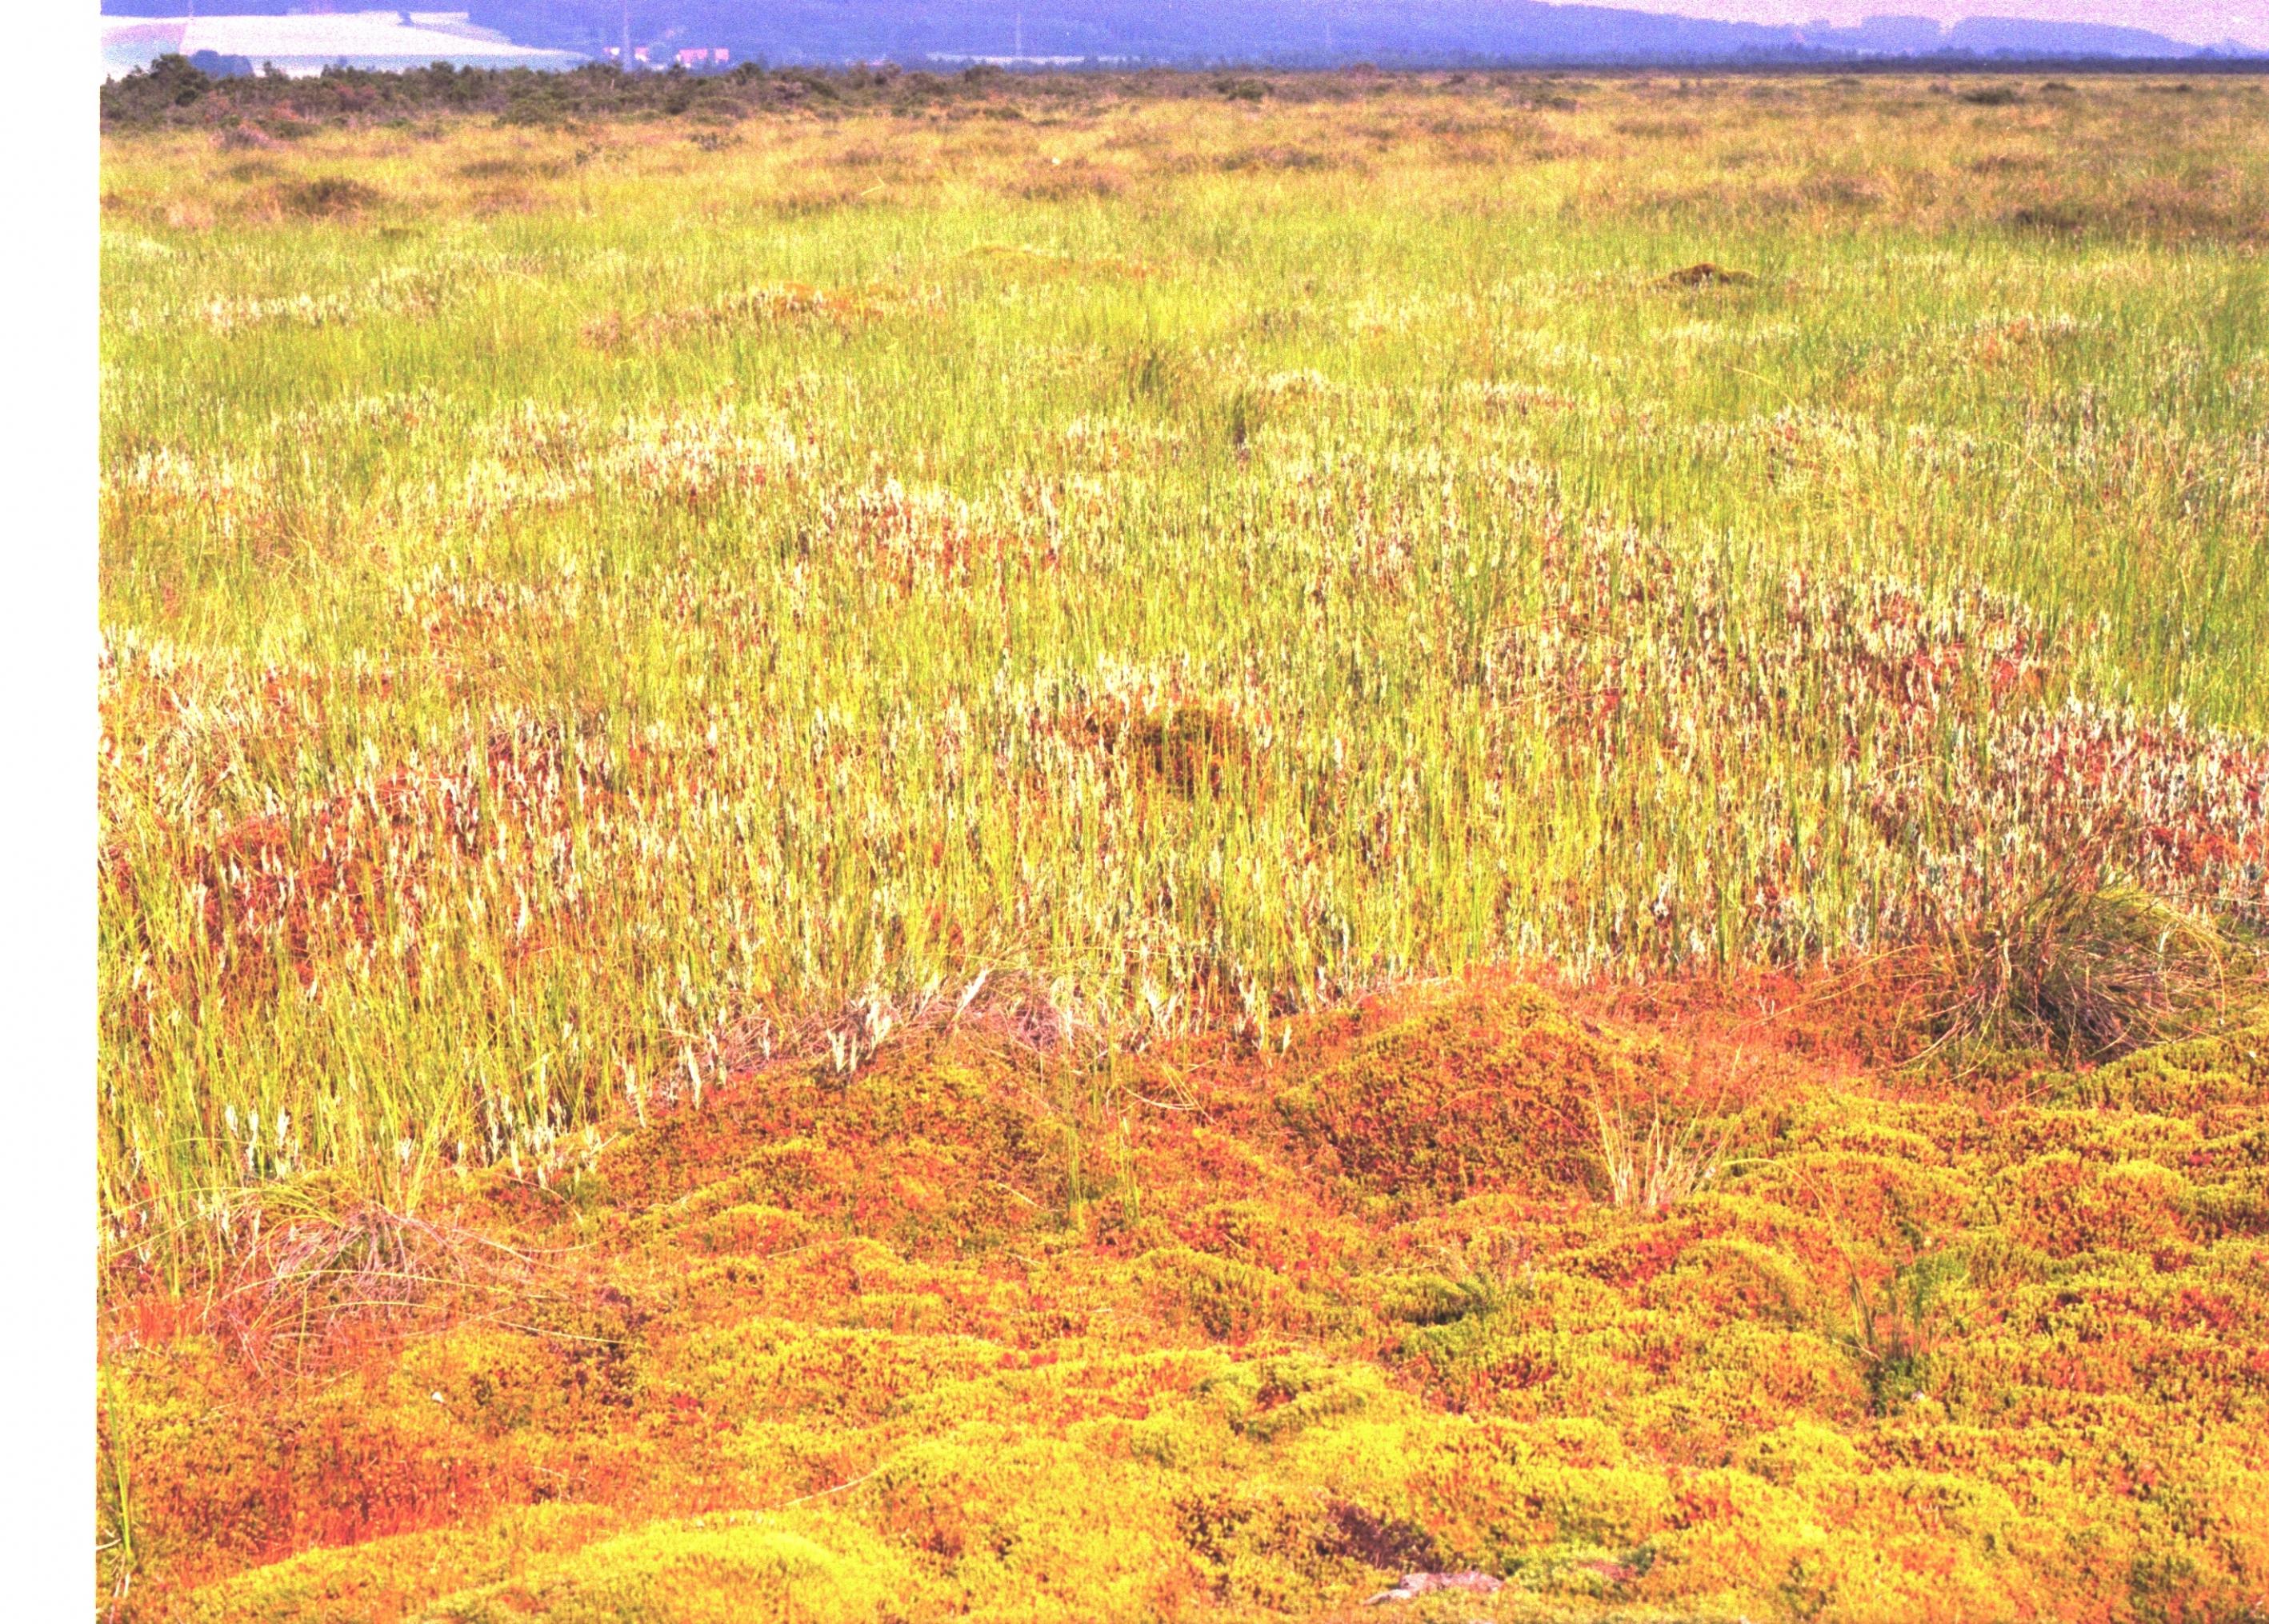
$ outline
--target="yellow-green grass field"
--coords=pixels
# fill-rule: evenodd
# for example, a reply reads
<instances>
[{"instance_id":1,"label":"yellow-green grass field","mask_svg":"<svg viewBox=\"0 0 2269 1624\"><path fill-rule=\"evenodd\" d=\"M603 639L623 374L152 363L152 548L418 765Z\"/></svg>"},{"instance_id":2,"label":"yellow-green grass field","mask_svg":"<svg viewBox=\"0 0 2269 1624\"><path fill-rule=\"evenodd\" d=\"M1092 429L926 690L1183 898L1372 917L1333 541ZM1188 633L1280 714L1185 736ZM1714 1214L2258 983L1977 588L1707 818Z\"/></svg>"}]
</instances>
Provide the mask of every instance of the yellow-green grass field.
<instances>
[{"instance_id":1,"label":"yellow-green grass field","mask_svg":"<svg viewBox=\"0 0 2269 1624\"><path fill-rule=\"evenodd\" d=\"M2269 1194L2255 950L2269 890L2269 91L2256 78L1969 81L1347 75L1238 84L1000 80L960 100L597 125L416 119L277 139L255 128L111 135L104 149L100 1192L104 1291L102 1606L143 1618L994 1619L1334 1616L1408 1569L1485 1567L1510 1587L1383 1605L1411 1617L2241 1620L2269 1607Z\"/></svg>"}]
</instances>

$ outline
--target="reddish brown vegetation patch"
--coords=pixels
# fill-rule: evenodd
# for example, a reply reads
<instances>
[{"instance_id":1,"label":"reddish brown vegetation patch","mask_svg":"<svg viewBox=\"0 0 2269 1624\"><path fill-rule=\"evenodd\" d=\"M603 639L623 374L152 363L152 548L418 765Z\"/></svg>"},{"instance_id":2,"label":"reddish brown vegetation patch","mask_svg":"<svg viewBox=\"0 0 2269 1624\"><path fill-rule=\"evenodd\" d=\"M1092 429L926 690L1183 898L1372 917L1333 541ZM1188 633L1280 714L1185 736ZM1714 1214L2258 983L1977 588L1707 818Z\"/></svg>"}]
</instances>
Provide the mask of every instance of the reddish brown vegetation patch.
<instances>
[{"instance_id":1,"label":"reddish brown vegetation patch","mask_svg":"<svg viewBox=\"0 0 2269 1624\"><path fill-rule=\"evenodd\" d=\"M860 491L823 496L819 523L827 545L861 561L869 579L901 594L983 583L998 569L1023 577L1057 565L1055 543L940 488L907 487L894 478Z\"/></svg>"},{"instance_id":2,"label":"reddish brown vegetation patch","mask_svg":"<svg viewBox=\"0 0 2269 1624\"><path fill-rule=\"evenodd\" d=\"M1630 1062L1531 991L1450 1002L1356 1045L1344 1057L1280 1092L1274 1102L1304 1156L1319 1174L1344 1176L1360 1187L1391 1192L1424 1191L1449 1200L1488 1188L1581 1189L1596 1181L1598 1142L1588 1106L1601 1095L1622 1098L1634 1090Z\"/></svg>"},{"instance_id":3,"label":"reddish brown vegetation patch","mask_svg":"<svg viewBox=\"0 0 2269 1624\"><path fill-rule=\"evenodd\" d=\"M1129 695L1105 694L1066 710L1054 720L1054 734L1074 748L1119 765L1134 783L1155 783L1184 796L1234 793L1257 800L1263 786L1264 753L1253 727L1230 705L1166 698L1154 705Z\"/></svg>"},{"instance_id":4,"label":"reddish brown vegetation patch","mask_svg":"<svg viewBox=\"0 0 2269 1624\"><path fill-rule=\"evenodd\" d=\"M1105 199L1116 196L1127 188L1126 173L1116 166L1097 164L1081 157L1067 161L1057 159L1032 161L1018 176L1006 183L1005 191L1024 200L1055 203Z\"/></svg>"},{"instance_id":5,"label":"reddish brown vegetation patch","mask_svg":"<svg viewBox=\"0 0 2269 1624\"><path fill-rule=\"evenodd\" d=\"M273 990L284 971L306 986L341 956L384 951L415 970L422 919L437 897L435 875L445 867L485 862L533 883L565 860L565 842L587 817L598 817L618 798L618 772L602 749L552 727L531 723L475 745L460 763L407 768L324 799L298 816L263 814L224 828L207 843L188 845L178 856L180 880L198 900L200 923L225 985ZM123 885L137 883L122 853L108 859Z\"/></svg>"},{"instance_id":6,"label":"reddish brown vegetation patch","mask_svg":"<svg viewBox=\"0 0 2269 1624\"><path fill-rule=\"evenodd\" d=\"M906 309L926 307L933 301L920 295L896 295L877 291L857 292L795 282L761 284L725 295L706 304L632 315L611 309L585 324L583 337L598 349L611 351L634 341L650 343L674 342L693 334L792 323L846 328Z\"/></svg>"}]
</instances>

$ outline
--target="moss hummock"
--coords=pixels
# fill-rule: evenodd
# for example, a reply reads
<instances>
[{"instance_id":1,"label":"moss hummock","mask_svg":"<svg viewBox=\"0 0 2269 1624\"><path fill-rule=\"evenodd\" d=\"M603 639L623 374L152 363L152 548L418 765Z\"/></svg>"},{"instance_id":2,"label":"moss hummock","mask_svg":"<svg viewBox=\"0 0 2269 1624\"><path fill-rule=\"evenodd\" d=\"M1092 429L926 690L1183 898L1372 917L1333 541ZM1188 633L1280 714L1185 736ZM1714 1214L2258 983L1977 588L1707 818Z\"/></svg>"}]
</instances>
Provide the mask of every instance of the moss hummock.
<instances>
[{"instance_id":1,"label":"moss hummock","mask_svg":"<svg viewBox=\"0 0 2269 1624\"><path fill-rule=\"evenodd\" d=\"M532 1200L506 1180L469 1184L448 1223L526 1261L513 1293L455 1283L380 1315L330 1302L300 1335L230 1340L212 1313L118 1313L103 1380L106 1514L125 1492L137 1571L123 1615L212 1620L1348 1619L1403 1573L1482 1569L1508 1585L1386 1604L1415 1619L2236 1619L2269 1586L2269 1260L2257 1029L2168 1046L1997 1105L1908 1074L1874 1078L1754 1037L1735 1059L1674 1029L1587 1016L1530 987L1483 978L1296 1022L1264 1052L1225 1038L1075 1064L979 1021L902 1036L847 1078L824 1065L757 1070L648 1128L625 1123L579 1186ZM1587 1101L1706 1118L1721 1167L1656 1213L1614 1204Z\"/></svg>"}]
</instances>

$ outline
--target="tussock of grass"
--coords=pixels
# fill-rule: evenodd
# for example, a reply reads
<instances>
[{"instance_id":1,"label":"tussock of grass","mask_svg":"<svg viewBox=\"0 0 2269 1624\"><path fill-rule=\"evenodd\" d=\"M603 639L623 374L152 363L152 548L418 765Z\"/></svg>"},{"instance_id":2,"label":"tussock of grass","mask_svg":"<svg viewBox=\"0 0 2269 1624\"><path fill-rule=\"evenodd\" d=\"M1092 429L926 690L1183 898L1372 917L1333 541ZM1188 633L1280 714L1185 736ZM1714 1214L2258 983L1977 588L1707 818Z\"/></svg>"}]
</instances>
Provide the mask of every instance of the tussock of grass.
<instances>
[{"instance_id":1,"label":"tussock of grass","mask_svg":"<svg viewBox=\"0 0 2269 1624\"><path fill-rule=\"evenodd\" d=\"M2130 883L2091 883L2083 866L2062 868L1999 918L1974 923L1959 932L1945 956L1946 994L1934 1016L1943 1041L1992 1044L2017 1049L2047 1048L2081 1061L2099 1061L2217 1022L2226 1012L2233 971L2242 977L2248 956L2208 919L2182 912Z\"/></svg>"},{"instance_id":2,"label":"tussock of grass","mask_svg":"<svg viewBox=\"0 0 2269 1624\"><path fill-rule=\"evenodd\" d=\"M1754 285L1757 278L1750 273L1726 268L1710 262L1700 262L1656 278L1656 286L1671 289L1691 290L1718 287Z\"/></svg>"},{"instance_id":3,"label":"tussock of grass","mask_svg":"<svg viewBox=\"0 0 2269 1624\"><path fill-rule=\"evenodd\" d=\"M281 206L292 214L314 218L356 217L384 203L384 195L376 188L351 177L334 175L317 175L304 181L290 183L279 188L278 197Z\"/></svg>"}]
</instances>

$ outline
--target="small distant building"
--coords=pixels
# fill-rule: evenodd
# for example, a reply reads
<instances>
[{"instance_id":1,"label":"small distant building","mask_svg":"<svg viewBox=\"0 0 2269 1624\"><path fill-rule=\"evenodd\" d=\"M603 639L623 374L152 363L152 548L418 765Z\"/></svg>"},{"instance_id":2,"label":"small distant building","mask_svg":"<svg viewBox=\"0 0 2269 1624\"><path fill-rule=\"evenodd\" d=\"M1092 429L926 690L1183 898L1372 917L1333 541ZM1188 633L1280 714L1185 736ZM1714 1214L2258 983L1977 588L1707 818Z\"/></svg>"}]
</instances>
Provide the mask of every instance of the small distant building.
<instances>
[{"instance_id":1,"label":"small distant building","mask_svg":"<svg viewBox=\"0 0 2269 1624\"><path fill-rule=\"evenodd\" d=\"M693 70L715 71L729 67L731 55L729 49L720 48L688 48L671 51L664 45L665 59L679 68ZM654 67L653 48L635 45L632 48L631 63L633 70ZM604 59L618 64L622 62L622 48L618 46L603 47Z\"/></svg>"}]
</instances>

